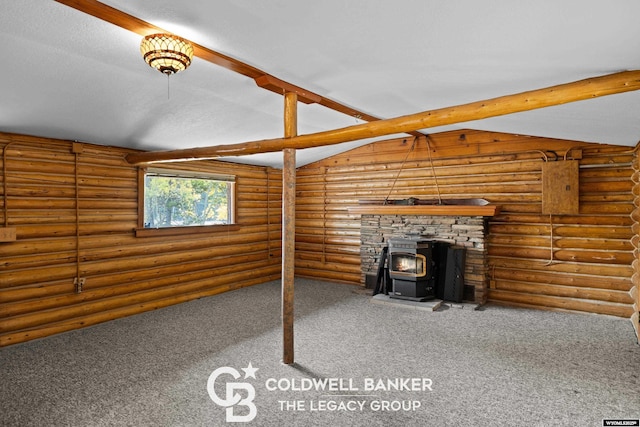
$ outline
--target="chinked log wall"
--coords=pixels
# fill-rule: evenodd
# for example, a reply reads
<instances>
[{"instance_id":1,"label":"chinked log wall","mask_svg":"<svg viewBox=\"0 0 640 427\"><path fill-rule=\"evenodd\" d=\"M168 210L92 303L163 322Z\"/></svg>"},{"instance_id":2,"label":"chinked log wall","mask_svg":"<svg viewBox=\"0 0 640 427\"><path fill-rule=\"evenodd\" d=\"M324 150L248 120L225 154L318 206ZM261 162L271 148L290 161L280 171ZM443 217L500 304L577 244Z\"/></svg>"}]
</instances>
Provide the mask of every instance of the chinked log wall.
<instances>
[{"instance_id":1,"label":"chinked log wall","mask_svg":"<svg viewBox=\"0 0 640 427\"><path fill-rule=\"evenodd\" d=\"M74 154L72 142L0 133L0 147L6 154L6 175L1 183L0 218L2 224L16 229L16 241L0 243L0 346L21 342L274 279L280 278L281 254L281 213L282 173L275 169L206 161L186 163L180 166L193 170L236 175L238 230L173 236L135 238L133 231L137 223L137 169L123 160L128 150L85 144ZM78 274L86 279L82 293L74 293L74 279Z\"/></svg>"},{"instance_id":2,"label":"chinked log wall","mask_svg":"<svg viewBox=\"0 0 640 427\"><path fill-rule=\"evenodd\" d=\"M490 287L488 301L512 305L591 312L630 318L634 312L632 283L634 252L631 214L634 208L632 173L633 152L632 148L466 130L430 135L431 154L421 138L411 153L412 138L385 141L367 145L299 169L297 179L297 244L296 274L362 284L360 268L360 215L348 213L348 209L367 199L401 198L437 199L438 191L443 198L483 198L501 207L501 213L489 220L488 245ZM578 215L543 215L541 206L542 194L541 173L544 151L552 150L562 156L571 148L583 150L579 173L580 185L580 206ZM546 154L551 161L556 157L550 152Z\"/></svg>"}]
</instances>

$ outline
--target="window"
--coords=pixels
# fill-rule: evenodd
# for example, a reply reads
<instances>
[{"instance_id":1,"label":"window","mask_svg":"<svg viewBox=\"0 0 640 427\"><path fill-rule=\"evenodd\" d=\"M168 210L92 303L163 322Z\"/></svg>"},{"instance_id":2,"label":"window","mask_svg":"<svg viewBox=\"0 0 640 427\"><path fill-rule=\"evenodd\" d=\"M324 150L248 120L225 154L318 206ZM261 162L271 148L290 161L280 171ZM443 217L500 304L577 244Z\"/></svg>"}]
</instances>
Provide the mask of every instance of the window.
<instances>
[{"instance_id":1,"label":"window","mask_svg":"<svg viewBox=\"0 0 640 427\"><path fill-rule=\"evenodd\" d=\"M142 219L139 223L139 227L146 229L164 229L200 226L230 225L235 223L234 207L235 193L235 177L231 176L165 169L150 168L142 172L143 182L140 186L143 194L140 204L142 208Z\"/></svg>"}]
</instances>

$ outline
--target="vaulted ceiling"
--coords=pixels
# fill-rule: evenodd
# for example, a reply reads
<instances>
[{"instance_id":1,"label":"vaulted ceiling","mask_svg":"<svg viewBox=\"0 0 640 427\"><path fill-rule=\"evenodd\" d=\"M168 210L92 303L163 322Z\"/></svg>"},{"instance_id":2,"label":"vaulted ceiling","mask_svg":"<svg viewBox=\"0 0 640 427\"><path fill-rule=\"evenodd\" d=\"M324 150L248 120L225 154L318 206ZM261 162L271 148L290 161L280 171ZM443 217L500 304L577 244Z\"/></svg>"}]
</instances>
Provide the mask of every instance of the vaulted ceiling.
<instances>
[{"instance_id":1,"label":"vaulted ceiling","mask_svg":"<svg viewBox=\"0 0 640 427\"><path fill-rule=\"evenodd\" d=\"M321 0L185 0L103 0L103 4L243 62L281 80L368 115L387 118L461 104L622 71L640 69L640 2L633 0L541 0L528 2L508 0ZM145 150L167 150L218 145L282 137L283 133L283 96L258 86L253 79L197 57L189 69L168 78L145 64L139 52L141 35L52 0L0 0L0 42L3 65L0 74L0 131L66 139ZM635 146L640 138L640 90L541 109L423 130L426 134L460 127L619 145ZM359 114L345 114L317 103L298 105L298 134L307 134L364 123ZM296 157L299 166L375 140L370 139L301 150ZM240 162L281 167L283 158L279 152L223 159ZM78 4L96 2L77 0Z\"/></svg>"}]
</instances>

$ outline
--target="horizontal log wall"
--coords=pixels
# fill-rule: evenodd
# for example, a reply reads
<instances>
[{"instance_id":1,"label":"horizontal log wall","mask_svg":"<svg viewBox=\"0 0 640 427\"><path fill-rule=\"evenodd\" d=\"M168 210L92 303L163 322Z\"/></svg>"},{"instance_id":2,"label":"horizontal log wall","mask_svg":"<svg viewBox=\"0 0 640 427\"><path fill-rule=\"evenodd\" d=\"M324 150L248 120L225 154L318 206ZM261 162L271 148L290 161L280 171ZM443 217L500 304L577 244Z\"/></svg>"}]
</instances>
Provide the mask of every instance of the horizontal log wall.
<instances>
[{"instance_id":1,"label":"horizontal log wall","mask_svg":"<svg viewBox=\"0 0 640 427\"><path fill-rule=\"evenodd\" d=\"M640 142L636 147L635 155L633 161L633 173L632 177L633 185L634 209L631 215L633 222L632 227L635 235L632 239L632 243L634 250L633 270L632 283L633 283L632 296L634 299L634 308L632 316L632 323L638 339L638 343L640 343L640 159L638 156L638 148L640 148Z\"/></svg>"},{"instance_id":2,"label":"horizontal log wall","mask_svg":"<svg viewBox=\"0 0 640 427\"><path fill-rule=\"evenodd\" d=\"M0 220L3 226L16 227L16 241L0 243L0 346L21 342L274 279L280 277L281 207L282 175L280 170L208 161L185 163L179 167L208 172L236 175L238 230L225 230L194 234L154 237L134 237L134 230L137 225L137 169L123 160L129 150L85 144L75 145L69 142L0 133L0 149L6 152L6 175L0 183ZM78 276L86 279L81 293L74 293L74 280Z\"/></svg>"},{"instance_id":3,"label":"horizontal log wall","mask_svg":"<svg viewBox=\"0 0 640 427\"><path fill-rule=\"evenodd\" d=\"M360 216L347 211L361 200L416 197L420 199L455 198L483 198L501 207L501 213L490 220L488 248L490 284L488 300L496 303L544 308L573 310L627 317L634 313L632 287L633 237L631 213L634 207L631 182L633 153L630 148L478 131L465 130L431 135L428 150L426 139L419 139L411 152L413 138L390 140L367 145L299 169L297 180L297 274L361 284L359 242ZM578 215L543 215L541 207L542 194L541 171L544 157L555 160L555 152L562 158L571 149L569 156L580 156L580 206Z\"/></svg>"}]
</instances>

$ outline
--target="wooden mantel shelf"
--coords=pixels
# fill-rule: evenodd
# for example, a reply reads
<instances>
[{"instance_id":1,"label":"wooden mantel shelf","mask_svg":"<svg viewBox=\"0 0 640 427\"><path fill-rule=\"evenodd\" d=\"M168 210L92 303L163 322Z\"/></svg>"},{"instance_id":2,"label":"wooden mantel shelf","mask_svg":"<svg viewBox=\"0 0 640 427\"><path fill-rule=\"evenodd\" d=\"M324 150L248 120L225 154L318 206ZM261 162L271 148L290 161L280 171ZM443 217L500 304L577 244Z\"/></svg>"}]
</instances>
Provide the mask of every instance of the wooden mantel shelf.
<instances>
[{"instance_id":1,"label":"wooden mantel shelf","mask_svg":"<svg viewBox=\"0 0 640 427\"><path fill-rule=\"evenodd\" d=\"M348 208L348 213L359 214L384 215L427 215L450 216L496 216L499 212L499 207L495 205L486 205L482 206L468 205L362 205Z\"/></svg>"}]
</instances>

